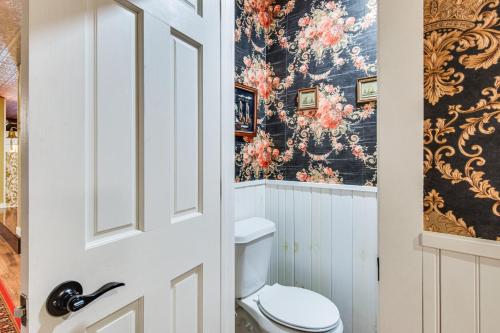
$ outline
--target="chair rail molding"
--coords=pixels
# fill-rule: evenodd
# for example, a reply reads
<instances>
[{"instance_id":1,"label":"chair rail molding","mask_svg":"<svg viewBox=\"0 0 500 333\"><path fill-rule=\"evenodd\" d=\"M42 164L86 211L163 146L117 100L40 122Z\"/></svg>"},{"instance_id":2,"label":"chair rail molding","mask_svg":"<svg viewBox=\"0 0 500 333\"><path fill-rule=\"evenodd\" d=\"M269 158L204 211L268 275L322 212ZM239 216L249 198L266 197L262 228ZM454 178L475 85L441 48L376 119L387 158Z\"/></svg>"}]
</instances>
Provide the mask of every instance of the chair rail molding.
<instances>
[{"instance_id":1,"label":"chair rail molding","mask_svg":"<svg viewBox=\"0 0 500 333\"><path fill-rule=\"evenodd\" d=\"M452 235L440 233L424 231L420 237L420 242L423 247L427 247L450 251L494 259L500 259L500 242L461 236Z\"/></svg>"}]
</instances>

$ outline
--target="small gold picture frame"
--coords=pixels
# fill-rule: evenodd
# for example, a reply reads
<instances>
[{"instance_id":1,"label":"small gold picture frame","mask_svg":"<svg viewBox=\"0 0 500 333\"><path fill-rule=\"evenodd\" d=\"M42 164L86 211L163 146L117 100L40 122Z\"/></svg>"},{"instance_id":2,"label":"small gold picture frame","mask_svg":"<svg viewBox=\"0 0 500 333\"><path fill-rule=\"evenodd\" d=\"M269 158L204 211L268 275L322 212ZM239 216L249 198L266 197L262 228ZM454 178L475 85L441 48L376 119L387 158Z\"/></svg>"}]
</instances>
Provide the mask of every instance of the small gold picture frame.
<instances>
[{"instance_id":1,"label":"small gold picture frame","mask_svg":"<svg viewBox=\"0 0 500 333\"><path fill-rule=\"evenodd\" d=\"M309 88L299 89L298 92L297 102L298 104L298 111L313 111L317 109L318 107L318 88L316 87L312 87L314 88Z\"/></svg>"},{"instance_id":2,"label":"small gold picture frame","mask_svg":"<svg viewBox=\"0 0 500 333\"><path fill-rule=\"evenodd\" d=\"M378 89L377 86L377 76L368 77L357 79L357 90L356 88L357 96L357 103L363 103L375 101L377 100Z\"/></svg>"}]
</instances>

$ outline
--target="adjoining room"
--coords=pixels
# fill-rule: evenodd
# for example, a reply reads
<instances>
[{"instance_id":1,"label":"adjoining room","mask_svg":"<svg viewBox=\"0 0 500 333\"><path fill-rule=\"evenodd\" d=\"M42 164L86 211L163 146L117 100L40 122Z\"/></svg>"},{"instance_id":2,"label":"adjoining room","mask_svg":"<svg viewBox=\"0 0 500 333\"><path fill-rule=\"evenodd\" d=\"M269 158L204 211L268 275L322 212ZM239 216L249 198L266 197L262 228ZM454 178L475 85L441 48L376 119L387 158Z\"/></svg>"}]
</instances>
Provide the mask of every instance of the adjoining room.
<instances>
[{"instance_id":1,"label":"adjoining room","mask_svg":"<svg viewBox=\"0 0 500 333\"><path fill-rule=\"evenodd\" d=\"M235 148L235 218L237 332L316 332L375 333L377 329L378 302L377 207L377 76L377 5L375 0L335 1L263 1L237 0L235 11Z\"/></svg>"}]
</instances>

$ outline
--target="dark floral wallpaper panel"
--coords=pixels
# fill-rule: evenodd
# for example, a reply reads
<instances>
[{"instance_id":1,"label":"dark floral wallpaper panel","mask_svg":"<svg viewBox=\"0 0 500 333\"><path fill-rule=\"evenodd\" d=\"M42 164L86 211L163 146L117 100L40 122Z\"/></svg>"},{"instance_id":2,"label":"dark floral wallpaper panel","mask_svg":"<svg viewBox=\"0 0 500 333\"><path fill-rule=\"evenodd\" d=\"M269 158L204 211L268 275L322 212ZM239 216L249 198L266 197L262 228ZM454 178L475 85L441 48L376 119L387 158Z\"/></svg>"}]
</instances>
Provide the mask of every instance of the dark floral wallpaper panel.
<instances>
[{"instance_id":1,"label":"dark floral wallpaper panel","mask_svg":"<svg viewBox=\"0 0 500 333\"><path fill-rule=\"evenodd\" d=\"M376 103L356 104L356 79L376 75L376 0L329 1L259 0L237 0L235 33L236 41L236 82L257 88L260 99L258 135L253 138L236 138L236 182L263 178L309 182L336 183L376 186ZM319 106L316 112L308 113L298 112L296 101L299 88L319 87Z\"/></svg>"},{"instance_id":2,"label":"dark floral wallpaper panel","mask_svg":"<svg viewBox=\"0 0 500 333\"><path fill-rule=\"evenodd\" d=\"M500 144L500 66L498 62L500 55L500 9L498 0L425 0L424 72L425 111L424 132L424 225L426 230L471 237L500 240Z\"/></svg>"}]
</instances>

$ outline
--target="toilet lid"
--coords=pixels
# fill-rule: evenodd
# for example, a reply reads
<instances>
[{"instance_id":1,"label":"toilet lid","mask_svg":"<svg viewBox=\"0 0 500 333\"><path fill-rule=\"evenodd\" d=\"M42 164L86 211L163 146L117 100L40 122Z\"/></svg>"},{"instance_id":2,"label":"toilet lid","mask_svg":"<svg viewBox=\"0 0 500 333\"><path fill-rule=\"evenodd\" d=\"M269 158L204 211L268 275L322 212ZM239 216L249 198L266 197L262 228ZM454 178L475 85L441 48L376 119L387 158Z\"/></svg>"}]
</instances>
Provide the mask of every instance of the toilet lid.
<instances>
[{"instance_id":1,"label":"toilet lid","mask_svg":"<svg viewBox=\"0 0 500 333\"><path fill-rule=\"evenodd\" d=\"M259 294L258 305L263 314L270 319L278 323L291 328L308 332L325 332L334 329L338 324L340 317L339 312L335 304L325 297L312 291L300 288L292 287L287 287L276 284Z\"/></svg>"}]
</instances>

